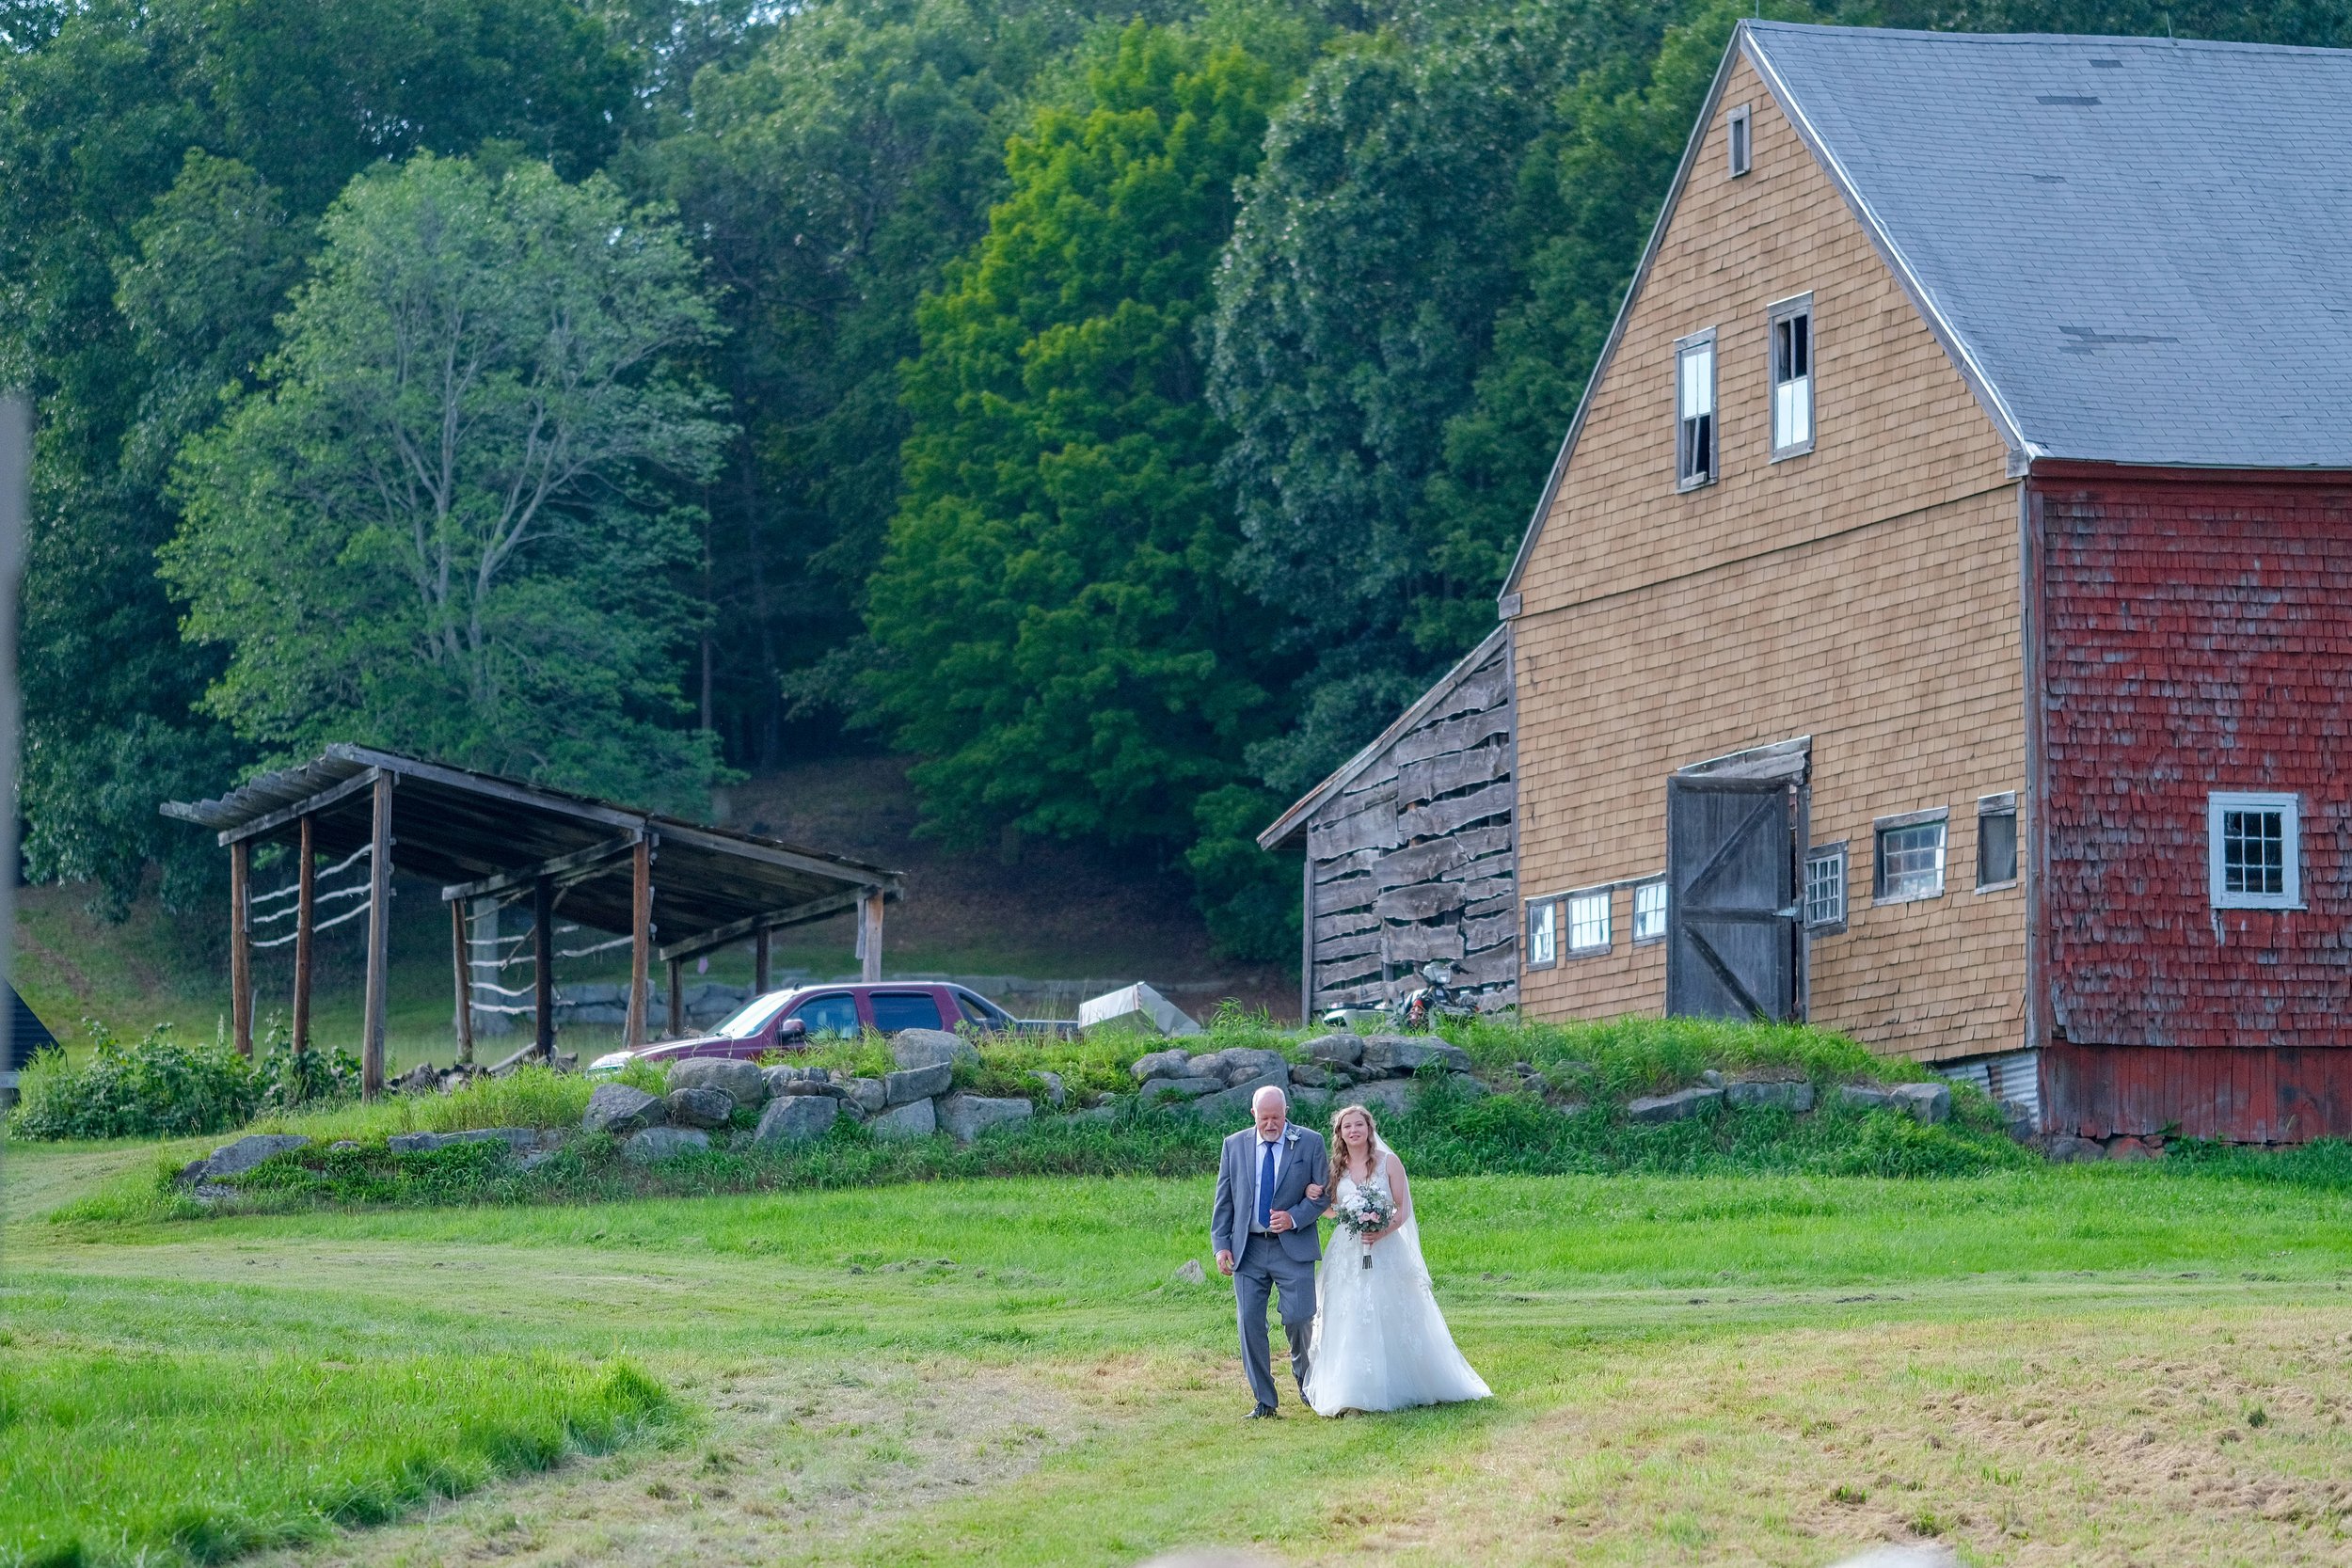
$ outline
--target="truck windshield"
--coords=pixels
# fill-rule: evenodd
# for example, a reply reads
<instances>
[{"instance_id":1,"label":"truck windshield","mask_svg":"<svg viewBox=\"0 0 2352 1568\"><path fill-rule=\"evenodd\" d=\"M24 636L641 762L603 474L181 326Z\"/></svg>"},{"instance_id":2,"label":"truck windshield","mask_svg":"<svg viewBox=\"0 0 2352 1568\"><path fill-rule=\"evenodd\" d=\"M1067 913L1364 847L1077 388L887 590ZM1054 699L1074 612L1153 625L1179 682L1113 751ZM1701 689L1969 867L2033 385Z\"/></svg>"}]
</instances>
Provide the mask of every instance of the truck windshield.
<instances>
[{"instance_id":1,"label":"truck windshield","mask_svg":"<svg viewBox=\"0 0 2352 1568\"><path fill-rule=\"evenodd\" d=\"M786 1006L792 996L788 990L757 997L718 1025L714 1033L719 1037L740 1039L755 1034Z\"/></svg>"}]
</instances>

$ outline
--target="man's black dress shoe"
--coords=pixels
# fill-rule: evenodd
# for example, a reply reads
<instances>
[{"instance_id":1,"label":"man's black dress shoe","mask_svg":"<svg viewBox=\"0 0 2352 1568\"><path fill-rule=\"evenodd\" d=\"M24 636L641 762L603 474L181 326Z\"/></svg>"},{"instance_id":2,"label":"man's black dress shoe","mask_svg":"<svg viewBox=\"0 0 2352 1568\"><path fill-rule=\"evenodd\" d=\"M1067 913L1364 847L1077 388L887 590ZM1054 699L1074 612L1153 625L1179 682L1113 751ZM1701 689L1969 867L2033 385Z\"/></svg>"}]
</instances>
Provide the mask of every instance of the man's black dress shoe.
<instances>
[{"instance_id":1,"label":"man's black dress shoe","mask_svg":"<svg viewBox=\"0 0 2352 1568\"><path fill-rule=\"evenodd\" d=\"M1276 1418L1279 1414L1274 1406L1261 1404L1254 1407L1247 1418L1250 1419Z\"/></svg>"}]
</instances>

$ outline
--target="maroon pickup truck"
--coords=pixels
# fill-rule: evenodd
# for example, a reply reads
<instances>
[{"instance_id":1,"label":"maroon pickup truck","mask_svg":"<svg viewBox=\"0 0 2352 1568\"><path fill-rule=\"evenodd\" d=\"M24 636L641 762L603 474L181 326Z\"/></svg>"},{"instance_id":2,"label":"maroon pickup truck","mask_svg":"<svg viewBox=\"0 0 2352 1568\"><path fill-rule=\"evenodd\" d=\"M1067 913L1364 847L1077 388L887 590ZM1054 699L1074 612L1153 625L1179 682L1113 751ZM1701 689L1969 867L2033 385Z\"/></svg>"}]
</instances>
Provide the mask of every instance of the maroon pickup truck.
<instances>
[{"instance_id":1,"label":"maroon pickup truck","mask_svg":"<svg viewBox=\"0 0 2352 1568\"><path fill-rule=\"evenodd\" d=\"M853 1037L869 1029L887 1036L909 1028L953 1029L962 1022L991 1033L1051 1027L1021 1020L966 988L949 983L849 983L803 987L759 995L704 1036L662 1041L637 1052L616 1052L596 1059L586 1070L591 1077L616 1075L631 1059L666 1063L686 1056L719 1056L754 1060L771 1051L794 1051L815 1041Z\"/></svg>"}]
</instances>

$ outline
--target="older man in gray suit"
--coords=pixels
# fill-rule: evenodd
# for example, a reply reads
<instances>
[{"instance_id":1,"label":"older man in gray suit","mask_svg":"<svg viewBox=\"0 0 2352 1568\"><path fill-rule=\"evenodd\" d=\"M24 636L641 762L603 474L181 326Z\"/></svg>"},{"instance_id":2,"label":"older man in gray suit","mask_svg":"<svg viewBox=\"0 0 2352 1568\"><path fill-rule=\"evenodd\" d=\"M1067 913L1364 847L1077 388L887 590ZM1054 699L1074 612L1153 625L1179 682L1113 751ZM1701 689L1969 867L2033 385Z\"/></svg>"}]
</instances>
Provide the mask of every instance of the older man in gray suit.
<instances>
[{"instance_id":1,"label":"older man in gray suit","mask_svg":"<svg viewBox=\"0 0 2352 1568\"><path fill-rule=\"evenodd\" d=\"M1279 1288L1280 1315L1292 1353L1292 1371L1302 1392L1309 1370L1309 1340L1315 1310L1315 1266L1321 1256L1316 1221L1327 1206L1330 1179L1326 1143L1318 1133L1287 1123L1287 1098L1282 1089L1268 1085L1252 1097L1253 1126L1225 1139L1212 1213L1212 1241L1219 1271L1234 1278L1242 1352L1255 1402L1251 1419L1276 1416L1277 1390L1271 1370L1266 1312L1270 1291ZM1316 1199L1306 1196L1311 1184L1326 1195Z\"/></svg>"}]
</instances>

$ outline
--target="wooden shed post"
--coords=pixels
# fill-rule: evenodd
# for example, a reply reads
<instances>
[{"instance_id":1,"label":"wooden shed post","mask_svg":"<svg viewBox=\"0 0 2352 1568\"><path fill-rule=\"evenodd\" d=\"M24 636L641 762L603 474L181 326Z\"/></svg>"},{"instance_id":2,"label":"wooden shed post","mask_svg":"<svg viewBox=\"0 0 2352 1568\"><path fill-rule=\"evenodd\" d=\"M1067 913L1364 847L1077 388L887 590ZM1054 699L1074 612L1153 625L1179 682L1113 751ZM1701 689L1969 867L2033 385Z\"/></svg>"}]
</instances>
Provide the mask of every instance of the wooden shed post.
<instances>
[{"instance_id":1,"label":"wooden shed post","mask_svg":"<svg viewBox=\"0 0 2352 1568\"><path fill-rule=\"evenodd\" d=\"M882 962L884 891L878 886L866 891L860 907L860 945L862 956L862 980L866 983L879 982L882 976Z\"/></svg>"},{"instance_id":2,"label":"wooden shed post","mask_svg":"<svg viewBox=\"0 0 2352 1568\"><path fill-rule=\"evenodd\" d=\"M642 1049L647 1041L651 945L651 835L644 835L634 844L632 857L631 974L627 1012L625 1048L631 1050Z\"/></svg>"},{"instance_id":3,"label":"wooden shed post","mask_svg":"<svg viewBox=\"0 0 2352 1568\"><path fill-rule=\"evenodd\" d=\"M1313 1000L1314 983L1315 869L1317 865L1310 844L1304 846L1303 862L1301 981L1301 1027L1312 1027L1314 1021Z\"/></svg>"},{"instance_id":4,"label":"wooden shed post","mask_svg":"<svg viewBox=\"0 0 2352 1568\"><path fill-rule=\"evenodd\" d=\"M764 994L771 989L771 932L764 927L755 933L754 941L754 958L755 961L754 994Z\"/></svg>"},{"instance_id":5,"label":"wooden shed post","mask_svg":"<svg viewBox=\"0 0 2352 1568\"><path fill-rule=\"evenodd\" d=\"M533 883L534 1051L540 1061L552 1065L555 1046L553 961L554 885L551 877L540 876Z\"/></svg>"},{"instance_id":6,"label":"wooden shed post","mask_svg":"<svg viewBox=\"0 0 2352 1568\"><path fill-rule=\"evenodd\" d=\"M368 1100L381 1095L385 1085L385 1057L389 975L389 934L392 836L390 832L393 777L389 770L379 770L373 782L367 956L362 1042L362 1094Z\"/></svg>"},{"instance_id":7,"label":"wooden shed post","mask_svg":"<svg viewBox=\"0 0 2352 1568\"><path fill-rule=\"evenodd\" d=\"M249 899L250 844L240 839L230 844L230 978L231 990L231 1037L238 1053L249 1058L253 1053L253 1034Z\"/></svg>"},{"instance_id":8,"label":"wooden shed post","mask_svg":"<svg viewBox=\"0 0 2352 1568\"><path fill-rule=\"evenodd\" d=\"M297 878L297 895L292 1022L292 1049L297 1055L309 1051L312 981L315 901L315 847L313 816L307 814L300 818Z\"/></svg>"},{"instance_id":9,"label":"wooden shed post","mask_svg":"<svg viewBox=\"0 0 2352 1568\"><path fill-rule=\"evenodd\" d=\"M471 1016L469 940L464 899L451 900L455 1012L454 1022L458 1044L458 1063L469 1066L474 1062L474 1044Z\"/></svg>"},{"instance_id":10,"label":"wooden shed post","mask_svg":"<svg viewBox=\"0 0 2352 1568\"><path fill-rule=\"evenodd\" d=\"M682 1037L685 1033L685 1011L683 998L683 971L681 958L673 958L667 963L667 1034L670 1038Z\"/></svg>"}]
</instances>

